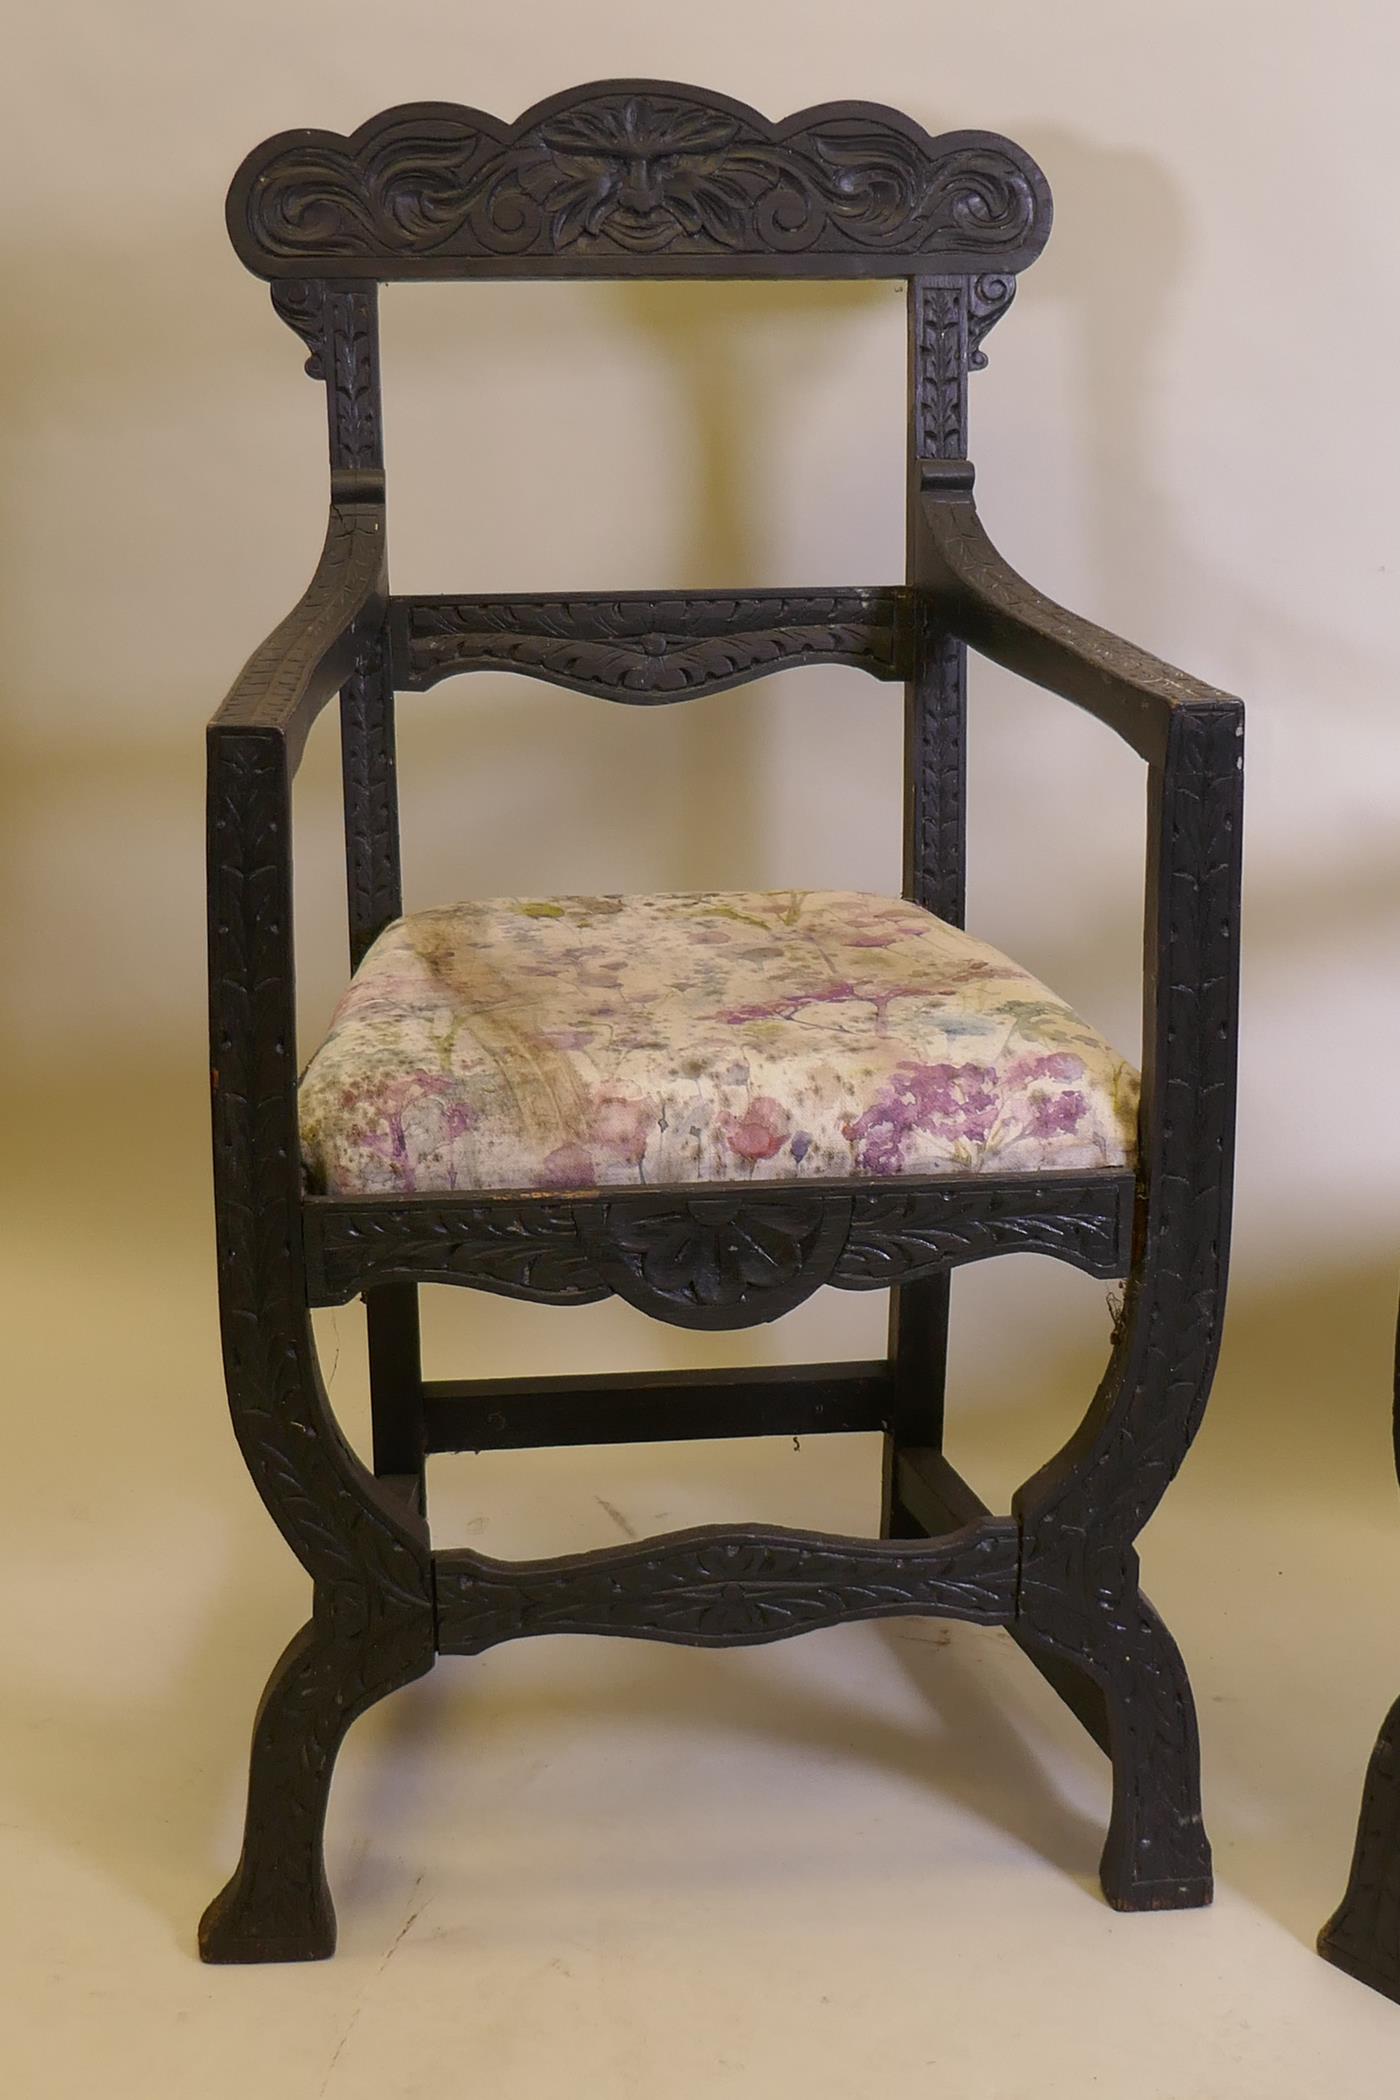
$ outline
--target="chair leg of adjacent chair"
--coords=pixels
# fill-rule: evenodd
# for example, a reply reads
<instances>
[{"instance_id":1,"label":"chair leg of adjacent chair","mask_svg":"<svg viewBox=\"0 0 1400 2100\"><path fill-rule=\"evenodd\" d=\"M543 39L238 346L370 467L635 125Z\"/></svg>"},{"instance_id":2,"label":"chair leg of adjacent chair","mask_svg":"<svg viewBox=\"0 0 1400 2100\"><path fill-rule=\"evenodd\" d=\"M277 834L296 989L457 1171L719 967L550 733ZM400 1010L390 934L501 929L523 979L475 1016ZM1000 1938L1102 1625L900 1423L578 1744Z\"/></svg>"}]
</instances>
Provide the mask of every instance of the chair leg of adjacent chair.
<instances>
[{"instance_id":1,"label":"chair leg of adjacent chair","mask_svg":"<svg viewBox=\"0 0 1400 2100\"><path fill-rule=\"evenodd\" d=\"M1320 1933L1317 1948L1324 1958L1378 1992L1400 2002L1400 1703L1398 1699L1384 1719L1367 1769L1349 1879L1343 1899ZM1400 1340L1397 1336L1394 1420L1396 1464L1400 1470Z\"/></svg>"},{"instance_id":2,"label":"chair leg of adjacent chair","mask_svg":"<svg viewBox=\"0 0 1400 2100\"><path fill-rule=\"evenodd\" d=\"M1400 2003L1400 1703L1397 1699L1383 1722L1367 1771L1350 1875L1343 1900L1319 1936L1318 1950L1329 1962L1381 1993Z\"/></svg>"}]
</instances>

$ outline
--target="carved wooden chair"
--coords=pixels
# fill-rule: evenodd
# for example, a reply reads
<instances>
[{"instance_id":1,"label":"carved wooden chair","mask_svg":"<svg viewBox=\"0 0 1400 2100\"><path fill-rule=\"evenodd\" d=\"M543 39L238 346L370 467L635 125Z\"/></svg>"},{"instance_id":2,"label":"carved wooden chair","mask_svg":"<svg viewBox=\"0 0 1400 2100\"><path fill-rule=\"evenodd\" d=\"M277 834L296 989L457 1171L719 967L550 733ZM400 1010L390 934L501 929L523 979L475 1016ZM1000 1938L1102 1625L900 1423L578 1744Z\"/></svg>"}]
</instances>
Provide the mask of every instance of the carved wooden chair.
<instances>
[{"instance_id":1,"label":"carved wooden chair","mask_svg":"<svg viewBox=\"0 0 1400 2100\"><path fill-rule=\"evenodd\" d=\"M557 94L511 125L456 105L393 109L347 137L305 130L271 139L242 165L228 200L233 244L305 344L328 401L332 492L325 550L303 600L247 664L209 730L209 909L214 1132L222 1325L230 1408L245 1458L271 1514L314 1582L314 1613L275 1669L256 1720L243 1857L201 1926L206 1960L324 1957L336 1937L321 1841L337 1747L355 1716L447 1655L539 1633L604 1633L707 1646L764 1642L843 1620L924 1613L1004 1626L1111 1757L1114 1801L1100 1875L1120 1909L1202 1905L1212 1894L1192 1696L1178 1649L1140 1590L1134 1542L1187 1452L1211 1384L1224 1291L1232 1140L1242 708L1049 602L1004 564L980 527L966 454L966 379L1051 225L1046 181L1024 151L984 132L933 137L892 109L837 103L771 124L737 101L673 84L619 81ZM375 322L378 280L550 277L903 277L909 286L908 579L900 585L726 594L400 597L388 587ZM634 705L689 699L784 667L832 661L905 685L904 893L496 900L401 916L393 696L469 670L521 671ZM1061 999L963 930L965 649L968 645L1098 716L1145 760L1148 810L1144 1073L1137 1077ZM423 1468L434 1451L832 1430L884 1434L879 1539L722 1525L523 1564L429 1544ZM1106 1371L1080 1428L996 1516L941 1454L949 1273L959 1263L1030 1248L1128 1284ZM720 1330L773 1320L823 1286L891 1292L890 1349L882 1361L695 1375L456 1382L421 1377L416 1290L427 1281L573 1305L616 1294L664 1322ZM290 790L307 730L339 694L353 981L302 1082L294 1029ZM327 1408L309 1313L360 1294L367 1304L374 1470L354 1455Z\"/></svg>"},{"instance_id":2,"label":"carved wooden chair","mask_svg":"<svg viewBox=\"0 0 1400 2100\"><path fill-rule=\"evenodd\" d=\"M1347 1888L1339 1905L1319 1934L1318 1949L1325 1959L1377 1991L1400 2003L1400 1701L1397 1697L1383 1721L1367 1768ZM1396 1465L1400 1472L1400 1339L1397 1335L1393 1422Z\"/></svg>"}]
</instances>

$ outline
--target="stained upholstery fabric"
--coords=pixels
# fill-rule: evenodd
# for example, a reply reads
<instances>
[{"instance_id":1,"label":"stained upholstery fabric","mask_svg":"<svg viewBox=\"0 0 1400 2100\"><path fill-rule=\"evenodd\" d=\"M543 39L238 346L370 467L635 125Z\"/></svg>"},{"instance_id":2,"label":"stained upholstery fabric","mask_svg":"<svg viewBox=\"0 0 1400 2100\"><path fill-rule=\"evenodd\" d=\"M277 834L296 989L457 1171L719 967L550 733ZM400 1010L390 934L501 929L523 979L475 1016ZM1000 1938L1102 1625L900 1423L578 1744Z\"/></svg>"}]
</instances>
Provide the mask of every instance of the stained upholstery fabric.
<instances>
[{"instance_id":1,"label":"stained upholstery fabric","mask_svg":"<svg viewBox=\"0 0 1400 2100\"><path fill-rule=\"evenodd\" d=\"M475 901L416 913L391 924L364 957L300 1086L300 1125L309 1187L341 1194L713 1182L787 1182L825 1177L1011 1172L1121 1167L1134 1159L1138 1075L1059 997L998 951L906 901L843 891L777 891Z\"/></svg>"}]
</instances>

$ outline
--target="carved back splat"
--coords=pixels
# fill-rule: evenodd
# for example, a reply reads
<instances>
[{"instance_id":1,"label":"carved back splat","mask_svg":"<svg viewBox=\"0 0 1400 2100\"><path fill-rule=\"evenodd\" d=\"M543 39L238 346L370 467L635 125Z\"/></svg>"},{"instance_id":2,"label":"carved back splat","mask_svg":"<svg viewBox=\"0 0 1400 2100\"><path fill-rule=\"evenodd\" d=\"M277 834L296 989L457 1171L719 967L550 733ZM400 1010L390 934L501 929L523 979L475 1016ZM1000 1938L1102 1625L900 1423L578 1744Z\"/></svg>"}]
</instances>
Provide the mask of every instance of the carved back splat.
<instances>
[{"instance_id":1,"label":"carved back splat","mask_svg":"<svg viewBox=\"0 0 1400 2100\"><path fill-rule=\"evenodd\" d=\"M912 276L944 271L1013 273L1035 260L1049 232L1051 199L1041 170L1019 147L994 134L967 130L934 138L903 113L876 104L822 104L775 124L731 97L676 83L621 79L564 90L507 124L480 110L449 104L406 104L373 117L348 136L310 129L279 134L249 154L231 185L227 215L232 244L252 272L269 278L313 276L376 280L484 276Z\"/></svg>"},{"instance_id":2,"label":"carved back splat","mask_svg":"<svg viewBox=\"0 0 1400 2100\"><path fill-rule=\"evenodd\" d=\"M272 137L246 158L228 193L229 234L247 267L270 280L276 310L306 341L309 372L326 384L332 474L362 495L382 474L377 282L431 278L904 277L909 282L911 487L921 459L963 457L967 448L966 375L986 361L980 343L1048 237L1052 207L1043 174L1019 146L988 132L930 135L903 113L871 103L828 103L775 123L730 97L675 83L627 80L588 84L547 98L511 125L475 108L425 102L384 111L348 135L306 129ZM352 960L401 908L393 716L395 687L422 690L459 671L509 669L634 705L686 699L801 663L842 662L906 683L905 894L957 923L964 907L964 650L917 621L911 590L826 589L812 591L392 600L391 638L369 653L342 698L342 731Z\"/></svg>"}]
</instances>

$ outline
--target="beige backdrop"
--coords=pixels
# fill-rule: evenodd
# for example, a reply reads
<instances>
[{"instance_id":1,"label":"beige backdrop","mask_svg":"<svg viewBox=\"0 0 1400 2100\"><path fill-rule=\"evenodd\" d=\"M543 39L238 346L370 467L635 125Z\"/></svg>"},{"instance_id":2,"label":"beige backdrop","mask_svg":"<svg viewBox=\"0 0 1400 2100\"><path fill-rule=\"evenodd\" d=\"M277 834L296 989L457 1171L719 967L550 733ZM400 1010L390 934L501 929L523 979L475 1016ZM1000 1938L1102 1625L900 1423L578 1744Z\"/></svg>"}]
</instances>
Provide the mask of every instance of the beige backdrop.
<instances>
[{"instance_id":1,"label":"beige backdrop","mask_svg":"<svg viewBox=\"0 0 1400 2100\"><path fill-rule=\"evenodd\" d=\"M294 123L346 128L394 100L451 96L509 115L569 81L638 72L716 85L774 114L842 94L894 102L930 126L1004 129L1046 168L1059 222L972 386L982 515L1009 557L1048 591L1249 702L1247 912L1237 1253L1230 1341L1210 1427L1147 1545L1177 1577L1155 1585L1203 1675L1223 1869L1297 1956L1282 1997L1336 1986L1301 1950L1340 1881L1363 1753L1399 1672L1400 1518L1386 1441L1388 1355L1397 1283L1400 728L1393 94L1398 39L1390 0L947 5L901 0L476 8L459 0L49 2L15 25L4 127L4 862L10 900L5 1147L17 1230L3 1272L20 1341L10 1532L35 1611L16 1631L23 1728L14 1776L48 1889L55 1850L132 1908L165 1976L231 1842L247 1713L302 1591L241 1478L221 1414L210 1285L204 1119L201 727L246 653L296 596L316 556L326 489L321 395L222 231L225 182L249 145ZM393 288L384 322L392 580L402 590L884 581L901 567L903 302L898 287ZM498 891L787 884L898 886L898 695L840 669L798 673L688 708L636 714L505 677L457 681L401 707L409 904ZM984 666L974 674L971 919L1132 1048L1142 854L1140 768L1096 726ZM1014 1261L959 1280L955 1436L1002 1492L1069 1422L1104 1349L1103 1291L1049 1265ZM648 1328L617 1306L557 1319L463 1298L431 1307L430 1359L456 1372L871 1351L880 1309L830 1293L780 1329L709 1345ZM302 774L299 912L306 1028L323 1023L344 965L330 718ZM356 1316L325 1324L337 1395L359 1422ZM737 1462L705 1514L753 1514ZM137 2091L194 2091L187 2056L169 2068ZM185 1804L152 1834L152 1788ZM528 1510L493 1541L538 1544Z\"/></svg>"}]
</instances>

